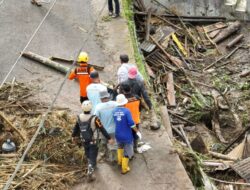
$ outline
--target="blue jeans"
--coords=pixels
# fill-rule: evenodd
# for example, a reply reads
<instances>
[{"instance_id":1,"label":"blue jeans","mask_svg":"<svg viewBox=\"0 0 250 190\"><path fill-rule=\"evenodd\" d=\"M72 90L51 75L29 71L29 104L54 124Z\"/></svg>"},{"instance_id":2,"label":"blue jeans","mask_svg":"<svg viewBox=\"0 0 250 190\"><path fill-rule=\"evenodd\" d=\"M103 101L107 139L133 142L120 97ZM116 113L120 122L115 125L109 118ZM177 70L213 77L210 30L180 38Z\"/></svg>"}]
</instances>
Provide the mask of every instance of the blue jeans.
<instances>
[{"instance_id":1,"label":"blue jeans","mask_svg":"<svg viewBox=\"0 0 250 190\"><path fill-rule=\"evenodd\" d=\"M114 0L115 6L115 14L119 15L120 13L120 9L119 0ZM113 0L108 0L108 4L109 12L112 12L112 14L114 10L113 7Z\"/></svg>"}]
</instances>

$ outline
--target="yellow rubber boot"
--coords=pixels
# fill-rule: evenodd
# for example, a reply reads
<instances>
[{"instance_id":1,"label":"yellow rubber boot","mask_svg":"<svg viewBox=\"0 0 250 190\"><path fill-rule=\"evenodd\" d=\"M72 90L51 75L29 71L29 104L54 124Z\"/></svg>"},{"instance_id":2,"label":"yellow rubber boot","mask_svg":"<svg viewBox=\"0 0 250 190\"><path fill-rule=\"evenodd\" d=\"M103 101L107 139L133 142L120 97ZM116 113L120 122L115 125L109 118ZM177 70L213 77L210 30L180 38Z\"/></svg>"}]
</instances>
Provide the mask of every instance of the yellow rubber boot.
<instances>
[{"instance_id":1,"label":"yellow rubber boot","mask_svg":"<svg viewBox=\"0 0 250 190\"><path fill-rule=\"evenodd\" d=\"M117 149L117 161L118 165L121 165L122 164L122 160L124 152L124 149Z\"/></svg>"},{"instance_id":2,"label":"yellow rubber boot","mask_svg":"<svg viewBox=\"0 0 250 190\"><path fill-rule=\"evenodd\" d=\"M125 174L130 171L130 169L128 165L129 161L129 158L123 157L122 160L122 174Z\"/></svg>"}]
</instances>

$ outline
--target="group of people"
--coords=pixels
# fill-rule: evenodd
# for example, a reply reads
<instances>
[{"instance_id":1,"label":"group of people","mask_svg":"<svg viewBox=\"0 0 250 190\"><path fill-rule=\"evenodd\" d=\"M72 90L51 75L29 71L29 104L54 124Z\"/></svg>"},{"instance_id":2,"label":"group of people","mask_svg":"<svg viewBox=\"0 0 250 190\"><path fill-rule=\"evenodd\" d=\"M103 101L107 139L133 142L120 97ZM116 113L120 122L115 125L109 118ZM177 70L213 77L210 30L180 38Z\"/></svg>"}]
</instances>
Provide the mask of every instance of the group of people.
<instances>
[{"instance_id":1,"label":"group of people","mask_svg":"<svg viewBox=\"0 0 250 190\"><path fill-rule=\"evenodd\" d=\"M80 138L85 150L85 154L88 160L88 176L90 180L94 179L93 174L95 169L99 146L105 148L109 161L117 161L117 164L121 166L121 173L125 174L130 171L128 163L133 156L137 148L138 140L142 138L139 128L140 120L141 98L143 98L149 109L152 109L152 104L144 85L144 80L142 76L138 71L135 65L129 63L129 59L128 55L120 55L121 65L117 72L118 78L118 84L112 91L116 91L117 96L112 98L107 87L101 82L98 72L94 70L94 68L88 64L89 58L88 54L85 52L81 52L78 57L78 66L69 74L69 80L78 79L80 88L80 100L82 109L82 113L78 115L76 123L73 130L72 137L73 142L76 142Z\"/></svg>"}]
</instances>

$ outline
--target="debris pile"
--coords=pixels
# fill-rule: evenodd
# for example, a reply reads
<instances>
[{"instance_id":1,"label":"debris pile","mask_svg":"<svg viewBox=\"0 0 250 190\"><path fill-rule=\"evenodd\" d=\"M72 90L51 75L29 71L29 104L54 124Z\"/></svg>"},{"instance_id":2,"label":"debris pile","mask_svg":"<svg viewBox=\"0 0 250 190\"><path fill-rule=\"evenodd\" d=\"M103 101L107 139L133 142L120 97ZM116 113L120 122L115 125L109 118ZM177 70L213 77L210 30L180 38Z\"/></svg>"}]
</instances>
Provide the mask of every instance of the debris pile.
<instances>
[{"instance_id":1,"label":"debris pile","mask_svg":"<svg viewBox=\"0 0 250 190\"><path fill-rule=\"evenodd\" d=\"M84 177L86 168L85 164L86 162L82 148L75 146L71 141L71 130L76 120L74 115L69 112L66 108L54 108L46 121L44 127L35 141L11 186L11 189L67 189ZM14 79L11 84L4 85L0 92L0 177L0 188L3 188L10 176L14 171L18 161L22 155L27 145L34 134L38 126L41 119L41 115L45 112L48 107L46 104L36 101L32 95L35 91L21 83L16 83ZM15 144L16 150L6 152L3 145L8 140Z\"/></svg>"},{"instance_id":2,"label":"debris pile","mask_svg":"<svg viewBox=\"0 0 250 190\"><path fill-rule=\"evenodd\" d=\"M156 96L157 101L164 105L165 109L163 116L166 121L168 132L173 132L175 138L179 144L189 147L190 150L197 152L201 155L202 165L208 175L217 177L221 180L235 179L236 182L242 178L249 182L246 177L242 177L241 172L235 170L234 164L240 164L239 160L243 160L249 156L244 156L243 152L248 152L249 145L247 140L248 128L250 121L250 85L249 70L250 66L249 59L249 38L245 27L238 21L226 22L226 18L220 17L215 17L179 16L156 0L151 1L155 4L164 9L165 12L161 13L151 7L147 8L144 4L144 0L136 0L134 3L134 16L138 39L140 43L140 48L145 56L146 68L150 76ZM238 175L231 179L224 173L229 170L234 170ZM217 171L220 170L221 175L217 175Z\"/></svg>"}]
</instances>

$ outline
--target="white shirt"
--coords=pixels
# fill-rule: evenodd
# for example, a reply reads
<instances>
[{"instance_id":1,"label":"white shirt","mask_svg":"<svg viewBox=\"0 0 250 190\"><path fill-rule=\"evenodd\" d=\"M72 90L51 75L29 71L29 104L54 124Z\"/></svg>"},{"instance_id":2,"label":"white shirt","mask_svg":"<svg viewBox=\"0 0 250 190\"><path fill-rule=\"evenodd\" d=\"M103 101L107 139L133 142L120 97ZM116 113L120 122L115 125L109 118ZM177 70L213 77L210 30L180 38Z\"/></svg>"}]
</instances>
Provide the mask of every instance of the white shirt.
<instances>
[{"instance_id":1,"label":"white shirt","mask_svg":"<svg viewBox=\"0 0 250 190\"><path fill-rule=\"evenodd\" d=\"M93 114L95 111L96 105L100 103L101 103L100 94L101 91L107 91L107 87L103 85L100 83L91 83L91 84L87 86L86 90L87 92L87 96L90 101L92 104L92 108L91 113Z\"/></svg>"},{"instance_id":2,"label":"white shirt","mask_svg":"<svg viewBox=\"0 0 250 190\"><path fill-rule=\"evenodd\" d=\"M128 78L128 72L130 68L135 67L137 67L133 64L129 63L123 63L119 68L117 72L118 80L118 84L119 84L127 80ZM143 78L140 72L138 71L136 79L142 81L143 81Z\"/></svg>"}]
</instances>

